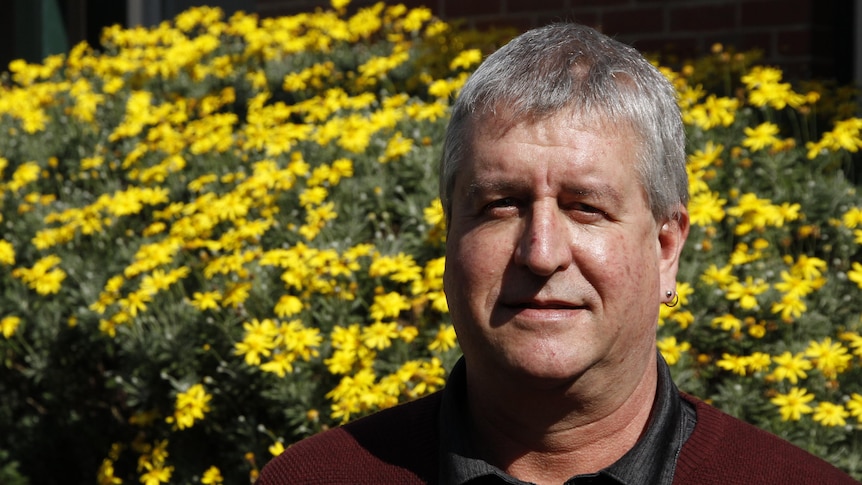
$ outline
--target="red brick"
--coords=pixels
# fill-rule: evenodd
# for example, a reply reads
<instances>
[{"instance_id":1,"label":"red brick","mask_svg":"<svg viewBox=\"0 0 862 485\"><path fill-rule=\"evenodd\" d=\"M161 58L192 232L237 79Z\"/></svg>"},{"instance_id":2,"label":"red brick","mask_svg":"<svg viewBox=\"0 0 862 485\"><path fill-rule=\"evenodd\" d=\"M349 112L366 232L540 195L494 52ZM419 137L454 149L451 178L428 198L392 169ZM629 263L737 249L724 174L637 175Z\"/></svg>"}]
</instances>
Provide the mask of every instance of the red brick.
<instances>
[{"instance_id":1,"label":"red brick","mask_svg":"<svg viewBox=\"0 0 862 485\"><path fill-rule=\"evenodd\" d=\"M774 56L774 51L773 34L769 32L751 32L744 34L739 34L735 35L731 42L722 41L725 45L730 46L741 52L756 50L761 52L766 56Z\"/></svg>"},{"instance_id":2,"label":"red brick","mask_svg":"<svg viewBox=\"0 0 862 485\"><path fill-rule=\"evenodd\" d=\"M502 12L502 2L484 2L476 0L443 0L444 15L449 18L501 14Z\"/></svg>"},{"instance_id":3,"label":"red brick","mask_svg":"<svg viewBox=\"0 0 862 485\"><path fill-rule=\"evenodd\" d=\"M783 75L783 80L792 82L803 79L812 79L813 70L811 64L806 61L782 61L780 65Z\"/></svg>"},{"instance_id":4,"label":"red brick","mask_svg":"<svg viewBox=\"0 0 862 485\"><path fill-rule=\"evenodd\" d=\"M660 33L664 31L664 19L663 10L659 8L644 8L638 9L632 9L607 12L602 16L603 32L609 35L641 33Z\"/></svg>"},{"instance_id":5,"label":"red brick","mask_svg":"<svg viewBox=\"0 0 862 485\"><path fill-rule=\"evenodd\" d=\"M698 39L690 37L681 37L672 39L665 38L659 39L641 39L633 41L631 45L643 53L650 55L658 55L667 62L675 62L696 57L702 55Z\"/></svg>"},{"instance_id":6,"label":"red brick","mask_svg":"<svg viewBox=\"0 0 862 485\"><path fill-rule=\"evenodd\" d=\"M547 11L549 10L562 12L565 8L565 0L509 0L507 3L507 12L510 13Z\"/></svg>"},{"instance_id":7,"label":"red brick","mask_svg":"<svg viewBox=\"0 0 862 485\"><path fill-rule=\"evenodd\" d=\"M748 1L743 3L741 10L741 23L742 27L757 26L782 26L798 24L811 24L813 20L812 4L814 0L769 0L767 1Z\"/></svg>"},{"instance_id":8,"label":"red brick","mask_svg":"<svg viewBox=\"0 0 862 485\"><path fill-rule=\"evenodd\" d=\"M531 17L523 16L496 16L488 18L482 18L476 19L472 22L474 27L479 30L486 31L503 28L510 28L514 30L514 34L518 34L539 26Z\"/></svg>"},{"instance_id":9,"label":"red brick","mask_svg":"<svg viewBox=\"0 0 862 485\"><path fill-rule=\"evenodd\" d=\"M599 7L614 6L630 4L632 0L571 0L571 4L573 8L592 7Z\"/></svg>"},{"instance_id":10,"label":"red brick","mask_svg":"<svg viewBox=\"0 0 862 485\"><path fill-rule=\"evenodd\" d=\"M670 32L713 30L728 30L736 26L736 6L732 5L710 5L708 6L694 6L676 7L670 10Z\"/></svg>"},{"instance_id":11,"label":"red brick","mask_svg":"<svg viewBox=\"0 0 862 485\"><path fill-rule=\"evenodd\" d=\"M546 25L551 23L565 21L577 23L595 28L599 28L599 17L594 11L580 12L570 10L566 11L565 10L555 14L545 13L537 17L540 25Z\"/></svg>"},{"instance_id":12,"label":"red brick","mask_svg":"<svg viewBox=\"0 0 862 485\"><path fill-rule=\"evenodd\" d=\"M431 10L436 13L439 10L438 1L430 0L431 1L421 0L402 0L397 3L403 4L407 7L411 9L423 7L427 8Z\"/></svg>"},{"instance_id":13,"label":"red brick","mask_svg":"<svg viewBox=\"0 0 862 485\"><path fill-rule=\"evenodd\" d=\"M782 56L791 56L791 57L812 55L812 33L808 30L797 30L795 31L783 31L778 34L777 41L777 53Z\"/></svg>"}]
</instances>

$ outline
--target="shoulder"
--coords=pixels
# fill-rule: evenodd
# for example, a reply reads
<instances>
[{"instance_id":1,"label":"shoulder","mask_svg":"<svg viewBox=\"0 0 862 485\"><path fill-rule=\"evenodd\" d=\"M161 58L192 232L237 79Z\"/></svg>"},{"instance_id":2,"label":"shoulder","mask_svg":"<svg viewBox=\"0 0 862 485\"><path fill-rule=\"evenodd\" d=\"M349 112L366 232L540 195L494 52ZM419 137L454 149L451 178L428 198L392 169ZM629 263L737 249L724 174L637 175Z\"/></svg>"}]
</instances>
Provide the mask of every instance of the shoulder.
<instances>
[{"instance_id":1,"label":"shoulder","mask_svg":"<svg viewBox=\"0 0 862 485\"><path fill-rule=\"evenodd\" d=\"M743 483L776 484L792 483L801 484L857 484L853 479L827 462L780 438L723 412L691 396L682 396L696 407L697 421L694 431L682 449L677 464L676 483L721 484Z\"/></svg>"},{"instance_id":2,"label":"shoulder","mask_svg":"<svg viewBox=\"0 0 862 485\"><path fill-rule=\"evenodd\" d=\"M337 428L323 432L303 440L291 446L262 469L257 485L298 484L426 483L433 482L437 474L438 452L437 418L440 401L440 392L420 399L384 410Z\"/></svg>"}]
</instances>

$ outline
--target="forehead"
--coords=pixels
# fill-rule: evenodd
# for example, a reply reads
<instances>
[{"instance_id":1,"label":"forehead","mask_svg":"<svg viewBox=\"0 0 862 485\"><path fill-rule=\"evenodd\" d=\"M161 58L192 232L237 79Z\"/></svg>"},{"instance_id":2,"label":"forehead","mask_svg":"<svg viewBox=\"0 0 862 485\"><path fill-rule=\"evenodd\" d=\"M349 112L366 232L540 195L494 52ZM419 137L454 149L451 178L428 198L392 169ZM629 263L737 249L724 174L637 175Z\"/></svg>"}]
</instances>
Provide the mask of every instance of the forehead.
<instances>
[{"instance_id":1,"label":"forehead","mask_svg":"<svg viewBox=\"0 0 862 485\"><path fill-rule=\"evenodd\" d=\"M554 127L567 137L573 132L590 132L603 134L631 147L634 154L638 156L642 147L643 135L631 118L621 115L613 116L602 112L598 109L568 108L549 114L535 113L522 115L513 109L508 109L503 106L498 106L494 109L485 109L473 113L466 124L468 148L472 148L477 142L503 139L513 130L524 130Z\"/></svg>"},{"instance_id":2,"label":"forehead","mask_svg":"<svg viewBox=\"0 0 862 485\"><path fill-rule=\"evenodd\" d=\"M646 199L637 157L638 137L625 125L614 125L604 122L593 123L567 115L557 115L537 120L510 124L488 116L485 123L476 123L470 137L470 149L455 178L456 199L463 197L470 201L479 194L558 191L605 200Z\"/></svg>"},{"instance_id":3,"label":"forehead","mask_svg":"<svg viewBox=\"0 0 862 485\"><path fill-rule=\"evenodd\" d=\"M512 158L520 158L522 163L545 161L545 157L563 162L568 161L571 165L596 168L605 165L627 165L637 171L639 154L641 147L641 137L625 122L613 122L604 117L578 115L566 111L537 119L515 120L502 116L486 115L471 123L468 154L474 163L479 161L485 164Z\"/></svg>"}]
</instances>

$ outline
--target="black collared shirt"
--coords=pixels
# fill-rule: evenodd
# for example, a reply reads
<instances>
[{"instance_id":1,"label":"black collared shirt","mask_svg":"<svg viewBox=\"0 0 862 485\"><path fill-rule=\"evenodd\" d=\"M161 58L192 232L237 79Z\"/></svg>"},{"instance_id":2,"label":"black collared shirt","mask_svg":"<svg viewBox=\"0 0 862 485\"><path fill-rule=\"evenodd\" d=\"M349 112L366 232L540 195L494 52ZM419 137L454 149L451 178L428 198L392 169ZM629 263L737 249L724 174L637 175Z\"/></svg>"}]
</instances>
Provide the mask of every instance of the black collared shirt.
<instances>
[{"instance_id":1,"label":"black collared shirt","mask_svg":"<svg viewBox=\"0 0 862 485\"><path fill-rule=\"evenodd\" d=\"M593 474L578 475L566 481L564 485L601 484L627 485L644 484L671 484L678 456L683 444L692 433L696 420L695 408L680 397L677 389L671 378L669 368L659 354L657 392L646 431L631 450L610 466ZM466 399L466 367L463 357L452 370L445 389L439 418L441 431L440 470L441 483L448 485L489 485L494 484L527 485L527 483L510 476L498 468L477 457L470 444L467 433L469 426Z\"/></svg>"}]
</instances>

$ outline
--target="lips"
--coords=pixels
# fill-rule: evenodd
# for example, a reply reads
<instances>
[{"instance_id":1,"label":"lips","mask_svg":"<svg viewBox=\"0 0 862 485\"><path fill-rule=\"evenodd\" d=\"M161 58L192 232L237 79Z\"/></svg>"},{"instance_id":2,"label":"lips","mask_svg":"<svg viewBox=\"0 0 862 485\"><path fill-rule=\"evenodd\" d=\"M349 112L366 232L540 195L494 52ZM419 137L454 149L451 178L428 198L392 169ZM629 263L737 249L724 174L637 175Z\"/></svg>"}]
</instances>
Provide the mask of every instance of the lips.
<instances>
[{"instance_id":1,"label":"lips","mask_svg":"<svg viewBox=\"0 0 862 485\"><path fill-rule=\"evenodd\" d=\"M564 300L548 299L538 299L516 300L503 301L503 306L513 309L532 310L580 310L586 308L584 304Z\"/></svg>"}]
</instances>

